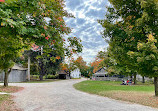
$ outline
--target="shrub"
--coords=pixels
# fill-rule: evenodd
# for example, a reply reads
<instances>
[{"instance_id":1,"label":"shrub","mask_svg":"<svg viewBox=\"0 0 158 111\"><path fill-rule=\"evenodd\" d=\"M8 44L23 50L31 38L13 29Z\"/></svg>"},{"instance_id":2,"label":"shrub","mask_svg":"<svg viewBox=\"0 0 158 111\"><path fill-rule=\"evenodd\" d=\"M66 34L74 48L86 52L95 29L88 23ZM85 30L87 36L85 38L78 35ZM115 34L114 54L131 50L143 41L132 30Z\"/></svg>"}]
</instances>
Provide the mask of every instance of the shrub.
<instances>
[{"instance_id":1,"label":"shrub","mask_svg":"<svg viewBox=\"0 0 158 111\"><path fill-rule=\"evenodd\" d=\"M49 79L57 79L58 75L59 74L54 75L48 74L46 78Z\"/></svg>"},{"instance_id":2,"label":"shrub","mask_svg":"<svg viewBox=\"0 0 158 111\"><path fill-rule=\"evenodd\" d=\"M39 75L31 75L30 78L32 80L38 80L39 79Z\"/></svg>"}]
</instances>

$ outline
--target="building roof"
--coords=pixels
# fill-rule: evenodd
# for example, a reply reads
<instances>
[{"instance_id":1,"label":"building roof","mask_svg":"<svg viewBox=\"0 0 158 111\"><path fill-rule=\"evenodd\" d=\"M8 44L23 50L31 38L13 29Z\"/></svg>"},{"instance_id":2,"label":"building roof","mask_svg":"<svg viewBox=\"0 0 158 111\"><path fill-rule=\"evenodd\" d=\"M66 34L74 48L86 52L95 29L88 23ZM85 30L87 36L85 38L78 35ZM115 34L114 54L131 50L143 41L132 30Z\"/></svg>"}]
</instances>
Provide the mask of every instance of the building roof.
<instances>
[{"instance_id":1,"label":"building roof","mask_svg":"<svg viewBox=\"0 0 158 111\"><path fill-rule=\"evenodd\" d=\"M17 70L27 70L27 68L24 68L18 65L19 64L14 64L14 67L13 65L12 69Z\"/></svg>"},{"instance_id":2,"label":"building roof","mask_svg":"<svg viewBox=\"0 0 158 111\"><path fill-rule=\"evenodd\" d=\"M101 68L97 71L96 72L94 75L103 75L107 74L107 71L105 71L105 68Z\"/></svg>"},{"instance_id":3,"label":"building roof","mask_svg":"<svg viewBox=\"0 0 158 111\"><path fill-rule=\"evenodd\" d=\"M68 74L65 70L61 70L57 72L59 73L57 74Z\"/></svg>"}]
</instances>

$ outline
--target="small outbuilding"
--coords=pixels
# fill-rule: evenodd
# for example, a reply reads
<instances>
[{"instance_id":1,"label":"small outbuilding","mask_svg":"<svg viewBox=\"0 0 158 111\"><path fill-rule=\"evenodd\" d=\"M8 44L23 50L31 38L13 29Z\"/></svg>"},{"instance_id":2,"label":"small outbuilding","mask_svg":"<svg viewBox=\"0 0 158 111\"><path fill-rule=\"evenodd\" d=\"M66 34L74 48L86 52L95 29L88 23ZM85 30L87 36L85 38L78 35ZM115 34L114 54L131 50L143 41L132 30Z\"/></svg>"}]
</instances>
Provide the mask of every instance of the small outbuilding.
<instances>
[{"instance_id":1,"label":"small outbuilding","mask_svg":"<svg viewBox=\"0 0 158 111\"><path fill-rule=\"evenodd\" d=\"M27 70L29 69L21 67L20 66L16 64L13 66L8 78L8 82L22 82L27 81ZM0 81L3 82L4 81L4 77L5 75L3 70L0 74Z\"/></svg>"},{"instance_id":2,"label":"small outbuilding","mask_svg":"<svg viewBox=\"0 0 158 111\"><path fill-rule=\"evenodd\" d=\"M62 79L70 79L69 73L67 71L63 70L59 71L58 70L59 77L57 78Z\"/></svg>"}]
</instances>

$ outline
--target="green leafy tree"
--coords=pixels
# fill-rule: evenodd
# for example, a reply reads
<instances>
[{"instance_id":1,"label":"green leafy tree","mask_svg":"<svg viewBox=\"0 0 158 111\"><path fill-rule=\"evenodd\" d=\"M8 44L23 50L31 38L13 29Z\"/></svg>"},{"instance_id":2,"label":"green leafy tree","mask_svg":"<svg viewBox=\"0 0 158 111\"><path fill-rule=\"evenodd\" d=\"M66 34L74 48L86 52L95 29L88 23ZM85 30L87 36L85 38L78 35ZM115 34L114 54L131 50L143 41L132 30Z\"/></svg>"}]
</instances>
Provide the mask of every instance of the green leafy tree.
<instances>
[{"instance_id":1,"label":"green leafy tree","mask_svg":"<svg viewBox=\"0 0 158 111\"><path fill-rule=\"evenodd\" d=\"M23 28L24 22L23 20L19 19L12 13L12 9L9 8L11 7L6 7L8 6L3 4L5 3L0 3L0 45L0 59L1 57L0 64L0 69L4 71L5 72L4 85L4 86L8 86L8 78L10 71L11 73L11 68L13 67L14 63L13 59L14 59L19 56L20 56L22 51L25 47L23 39L21 37L21 29Z\"/></svg>"},{"instance_id":2,"label":"green leafy tree","mask_svg":"<svg viewBox=\"0 0 158 111\"><path fill-rule=\"evenodd\" d=\"M142 75L146 75L139 72L140 68L141 70L142 68L137 62L137 58L132 58L128 56L129 51L133 51L134 52L138 51L137 46L138 42L145 42L146 44L147 38L146 34L147 35L151 33L155 33L156 36L158 33L158 26L157 22L158 14L157 1L155 0L127 0L123 1L117 0L119 1L110 0L108 1L113 5L110 7L108 7L108 11L106 15L106 19L104 20L99 21L105 29L103 33L103 37L108 37L110 38L109 43L110 47L109 47L112 53L112 55L116 61L116 63L120 65L120 66L127 67L123 69L127 69L131 72L133 72L135 77L136 77L136 73L138 73Z\"/></svg>"},{"instance_id":3,"label":"green leafy tree","mask_svg":"<svg viewBox=\"0 0 158 111\"><path fill-rule=\"evenodd\" d=\"M5 35L8 37L6 38L4 33L2 37L0 37L1 44L0 47L0 59L1 57L0 64L0 69L4 71L5 72L4 85L4 86L8 86L8 78L10 71L11 73L11 68L13 67L14 63L13 59L14 59L19 56L20 56L20 54L23 48L23 43L22 41L17 39L13 39L14 36L12 35L7 35L9 34Z\"/></svg>"},{"instance_id":4,"label":"green leafy tree","mask_svg":"<svg viewBox=\"0 0 158 111\"><path fill-rule=\"evenodd\" d=\"M110 74L114 74L115 73L116 75L116 71L115 67L116 69L116 64L114 58L113 60L111 56L108 55L110 54L109 50L105 51L102 51L98 52L97 57L100 59L102 59L101 64L100 62L99 67L105 67L107 72Z\"/></svg>"},{"instance_id":5,"label":"green leafy tree","mask_svg":"<svg viewBox=\"0 0 158 111\"><path fill-rule=\"evenodd\" d=\"M157 39L151 34L149 34L148 37L147 42L138 42L137 47L138 51L134 52L133 51L129 51L128 54L131 58L136 58L137 60L137 64L139 65L139 69L138 72L143 75L150 77L154 77L155 94L155 96L158 96L158 72L157 74L158 68L158 56L157 43Z\"/></svg>"},{"instance_id":6,"label":"green leafy tree","mask_svg":"<svg viewBox=\"0 0 158 111\"><path fill-rule=\"evenodd\" d=\"M43 50L43 54L40 58L46 56L53 50L57 55L61 56L65 55L65 51L70 51L65 47L65 43L64 34L70 33L70 28L66 26L65 22L62 17L71 17L72 15L67 13L64 9L64 1L62 0L36 0L32 1L20 0L8 0L4 2L0 2L0 29L1 27L0 34L0 39L3 45L3 39L7 39L9 42L6 43L6 47L0 46L5 51L1 51L1 59L2 57L5 62L1 62L1 64L0 68L6 72L8 72L4 75L8 74L12 65L4 65L7 64L11 64L13 63L13 59L18 56L21 51L22 50L31 48L32 45L35 44L41 47L45 46L44 47ZM74 51L81 51L82 48L78 47L79 45L82 46L76 41L79 40L75 38L70 40L70 45L73 47ZM6 87L8 85L7 80L8 76L7 75L4 82ZM56 57L52 56L51 59L54 63L56 61ZM8 58L8 53L7 50L11 54ZM54 46L51 49L50 46ZM78 46L75 47L76 43ZM6 66L5 68L4 70L4 66Z\"/></svg>"}]
</instances>

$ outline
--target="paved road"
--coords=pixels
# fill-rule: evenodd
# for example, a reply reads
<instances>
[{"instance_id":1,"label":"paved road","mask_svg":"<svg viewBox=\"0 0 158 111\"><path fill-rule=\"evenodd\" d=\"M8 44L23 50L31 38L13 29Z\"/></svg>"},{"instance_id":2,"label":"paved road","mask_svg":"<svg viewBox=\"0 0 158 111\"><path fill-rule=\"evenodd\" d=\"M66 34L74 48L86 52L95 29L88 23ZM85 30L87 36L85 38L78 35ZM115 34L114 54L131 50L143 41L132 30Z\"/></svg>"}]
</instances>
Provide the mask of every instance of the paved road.
<instances>
[{"instance_id":1,"label":"paved road","mask_svg":"<svg viewBox=\"0 0 158 111\"><path fill-rule=\"evenodd\" d=\"M83 79L79 80L67 80L59 81L48 83L27 83L29 84L23 83L14 83L9 85L13 85L22 86L26 88L24 90L14 94L16 96L15 101L17 103L18 107L24 110L25 111L157 111L157 110L152 108L136 104L132 104L125 102L115 100L104 97L93 95L78 91L73 88L73 84L74 84L84 80Z\"/></svg>"}]
</instances>

